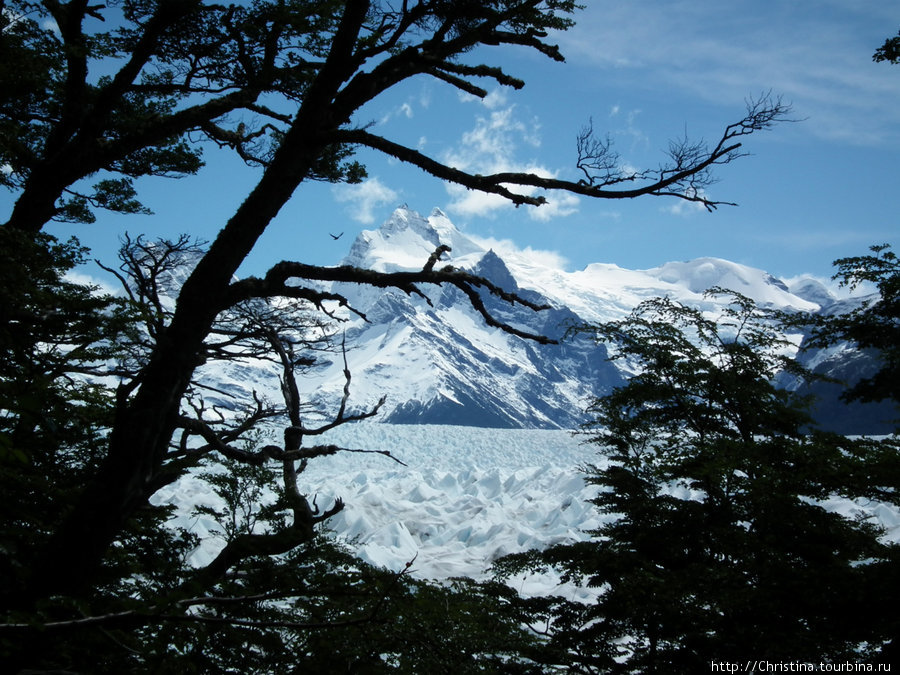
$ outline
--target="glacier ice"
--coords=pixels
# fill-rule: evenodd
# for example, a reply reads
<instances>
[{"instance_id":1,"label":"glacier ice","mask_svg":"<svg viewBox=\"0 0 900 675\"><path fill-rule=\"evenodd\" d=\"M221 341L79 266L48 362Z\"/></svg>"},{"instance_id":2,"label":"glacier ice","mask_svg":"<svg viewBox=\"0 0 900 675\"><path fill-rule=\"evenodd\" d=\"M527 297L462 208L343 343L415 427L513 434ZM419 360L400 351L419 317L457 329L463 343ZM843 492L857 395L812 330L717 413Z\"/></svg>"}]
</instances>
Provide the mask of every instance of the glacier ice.
<instances>
[{"instance_id":1,"label":"glacier ice","mask_svg":"<svg viewBox=\"0 0 900 675\"><path fill-rule=\"evenodd\" d=\"M323 439L347 447L389 450L408 466L402 466L381 455L340 454L314 460L300 477L302 490L317 495L320 505L340 496L347 506L323 525L332 536L345 543L367 562L398 571L414 560L411 573L419 578L444 579L455 576L488 577L491 563L501 555L588 539L585 531L597 528L610 516L601 516L588 501L598 489L585 484L579 467L587 463L604 464L595 446L582 444L583 437L564 430L500 429L429 425L389 425L369 421L333 429ZM154 502L175 504L179 509L173 523L191 530L203 540L191 560L196 566L208 563L223 544L214 522L189 515L194 503L216 504L205 483L190 475L157 492ZM900 509L891 505L832 498L822 505L848 517L867 517L887 528L886 537L900 542ZM595 591L560 585L558 574L552 573L516 577L509 582L527 595L563 593L588 601Z\"/></svg>"}]
</instances>

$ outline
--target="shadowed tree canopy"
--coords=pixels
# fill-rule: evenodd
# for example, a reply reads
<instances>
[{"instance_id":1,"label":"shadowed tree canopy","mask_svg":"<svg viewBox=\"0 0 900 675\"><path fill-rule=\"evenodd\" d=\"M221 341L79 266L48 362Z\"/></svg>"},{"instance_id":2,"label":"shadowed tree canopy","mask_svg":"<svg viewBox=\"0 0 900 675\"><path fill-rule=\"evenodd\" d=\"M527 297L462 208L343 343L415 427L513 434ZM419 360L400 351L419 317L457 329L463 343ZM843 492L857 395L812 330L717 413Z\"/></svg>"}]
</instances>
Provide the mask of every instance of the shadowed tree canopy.
<instances>
[{"instance_id":1,"label":"shadowed tree canopy","mask_svg":"<svg viewBox=\"0 0 900 675\"><path fill-rule=\"evenodd\" d=\"M873 56L873 60L877 62L887 61L894 64L900 63L900 31L897 36L886 39L884 44L876 50Z\"/></svg>"},{"instance_id":2,"label":"shadowed tree canopy","mask_svg":"<svg viewBox=\"0 0 900 675\"><path fill-rule=\"evenodd\" d=\"M810 376L789 355L793 346L777 326L781 314L761 309L745 296L712 288L707 294L727 295L731 301L718 318L664 297L643 302L625 319L594 327L598 339L638 372L626 383L593 402L588 411L595 418L584 428L601 448L604 462L586 467L587 481L600 487L593 502L604 519L593 540L510 556L497 564L503 574L554 567L569 581L597 589L596 604L587 605L562 598L533 600L531 605L546 617L551 663L571 662L571 673L634 673L703 672L711 662L760 660L806 662L885 661L896 626L886 599L895 596L898 547L878 539L885 532L868 521L823 509L831 498L896 504L897 440L854 439L812 430L804 399L773 384L774 375L786 369L798 376Z\"/></svg>"},{"instance_id":3,"label":"shadowed tree canopy","mask_svg":"<svg viewBox=\"0 0 900 675\"><path fill-rule=\"evenodd\" d=\"M849 393L849 397L868 401L891 400L900 402L900 261L889 245L885 244L871 247L872 254L838 259L834 263L838 270L835 277L843 285L853 288L864 282L872 283L878 288L879 298L876 302L868 303L845 316L836 317L831 328L831 337L854 340L861 349L876 349L881 367L876 374L859 382Z\"/></svg>"},{"instance_id":4,"label":"shadowed tree canopy","mask_svg":"<svg viewBox=\"0 0 900 675\"><path fill-rule=\"evenodd\" d=\"M263 276L234 281L236 271L281 208L306 181L359 182L366 170L352 158L355 148L365 146L469 189L500 195L518 205L540 206L546 199L534 190L563 190L600 199L669 196L717 207L703 189L713 180L712 169L742 156L742 138L784 119L789 108L768 95L748 102L745 117L727 126L716 142L674 141L658 169L637 173L622 168L613 149L587 126L577 137L575 165L584 176L576 182L524 173L470 174L373 132L357 121L370 101L411 77L430 77L458 91L484 98L486 82L519 89L525 82L488 61L493 51L482 47L529 49L560 62L564 59L551 37L570 26L578 6L571 0L493 0L489 2L451 2L447 0L265 0L229 5L187 0L120 0L116 2L0 0L0 181L17 196L3 229L31 242L51 220L90 222L96 208L128 213L144 212L133 181L143 176L184 176L200 171L202 141L230 149L259 171L257 183L176 285L172 307L154 301L153 276L141 276L131 301L138 307L146 340L110 398L110 421L102 428L103 450L38 547L28 553L30 566L21 586L7 591L6 602L25 611L55 597L91 598L106 557L158 487L186 468L171 451L176 432L200 436L209 450L239 461L255 461L263 454L283 462L288 476L304 458L298 443L305 430L291 415L282 447L270 445L241 456L232 443L235 435L186 421L195 373L205 359L219 357L210 344L229 345L221 332L222 318L272 298L289 298L318 313L331 314L347 299L322 289L322 282L350 282L422 295L423 284L451 284L460 289L489 324L529 339L544 339L493 317L479 298L480 289L541 310L477 277L438 264L444 250L438 249L417 272L381 273L349 267L323 268L292 261L277 262ZM129 248L135 258L122 276L159 268L158 250L137 241ZM261 332L255 336L288 371L296 365L279 333ZM219 582L241 556L233 547L214 567L195 576L208 586ZM336 504L304 521L310 527L340 507ZM293 495L295 517L311 505ZM262 540L236 538L251 547Z\"/></svg>"},{"instance_id":5,"label":"shadowed tree canopy","mask_svg":"<svg viewBox=\"0 0 900 675\"><path fill-rule=\"evenodd\" d=\"M877 297L863 301L851 311L841 314L814 317L808 346L812 348L827 348L846 341L865 351L874 361L873 372L852 384L840 397L847 401L878 402L900 402L900 305L900 260L887 243L870 247L871 254L840 258L833 262L838 271L832 277L842 285L853 290L866 283L877 288Z\"/></svg>"}]
</instances>

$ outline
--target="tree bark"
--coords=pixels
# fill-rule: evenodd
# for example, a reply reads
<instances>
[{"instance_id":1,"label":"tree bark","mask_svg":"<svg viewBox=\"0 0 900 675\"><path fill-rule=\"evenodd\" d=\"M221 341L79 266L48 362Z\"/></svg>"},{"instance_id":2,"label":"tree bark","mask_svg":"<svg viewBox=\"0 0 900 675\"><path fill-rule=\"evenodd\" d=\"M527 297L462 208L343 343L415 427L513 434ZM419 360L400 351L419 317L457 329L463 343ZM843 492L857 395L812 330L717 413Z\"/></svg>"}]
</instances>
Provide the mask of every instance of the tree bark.
<instances>
[{"instance_id":1,"label":"tree bark","mask_svg":"<svg viewBox=\"0 0 900 675\"><path fill-rule=\"evenodd\" d=\"M160 337L150 361L142 372L140 386L133 399L119 410L109 439L109 451L101 470L53 536L35 567L33 580L24 597L29 602L58 593L77 595L88 591L101 566L103 556L137 508L146 503L177 423L180 403L199 360L200 351L218 313L226 307L231 279L262 233L314 167L335 130L348 119L334 119L331 104L345 76L341 50L352 50L369 3L365 1L349 2L328 61L304 101L280 148L253 190L218 235L181 289L171 324Z\"/></svg>"}]
</instances>

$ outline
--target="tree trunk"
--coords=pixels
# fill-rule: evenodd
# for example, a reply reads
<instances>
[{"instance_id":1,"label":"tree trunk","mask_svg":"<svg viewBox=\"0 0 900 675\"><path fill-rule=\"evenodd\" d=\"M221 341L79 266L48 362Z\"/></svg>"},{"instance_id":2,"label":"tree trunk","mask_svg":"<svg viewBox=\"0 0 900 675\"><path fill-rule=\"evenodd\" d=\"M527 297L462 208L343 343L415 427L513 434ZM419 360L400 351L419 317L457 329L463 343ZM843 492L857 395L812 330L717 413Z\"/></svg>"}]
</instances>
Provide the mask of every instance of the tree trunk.
<instances>
[{"instance_id":1,"label":"tree trunk","mask_svg":"<svg viewBox=\"0 0 900 675\"><path fill-rule=\"evenodd\" d=\"M265 229L324 154L336 130L348 122L354 110L368 100L365 95L345 104L341 112L335 113L334 100L345 79L354 73L347 65L368 10L368 0L352 0L348 2L329 55L314 84L310 87L287 134L255 187L221 231L181 289L171 324L160 336L150 361L141 374L140 385L132 400L119 409L110 437L109 452L98 475L54 534L38 560L31 583L23 596L27 603L56 594L79 594L88 592L102 564L103 556L137 508L146 503L167 451L182 399L198 362L199 353L218 313L225 308L230 281Z\"/></svg>"},{"instance_id":2,"label":"tree trunk","mask_svg":"<svg viewBox=\"0 0 900 675\"><path fill-rule=\"evenodd\" d=\"M78 595L89 590L106 552L133 513L151 497L149 487L161 466L174 430L181 401L198 362L201 347L225 301L231 279L259 237L302 180L322 150L321 138L326 134L310 132L308 126L298 125L287 135L280 151L252 192L228 222L181 289L172 323L160 338L148 365L142 371L140 386L133 399L119 410L110 437L108 455L96 479L86 487L83 495L57 531L35 567L31 586L26 592L26 602L58 593Z\"/></svg>"},{"instance_id":3,"label":"tree trunk","mask_svg":"<svg viewBox=\"0 0 900 675\"><path fill-rule=\"evenodd\" d=\"M69 176L61 170L57 170L50 166L44 166L43 170L35 169L29 177L20 196L16 201L9 218L4 226L33 234L40 232L44 226L57 215L57 205L67 187L77 180L78 176Z\"/></svg>"}]
</instances>

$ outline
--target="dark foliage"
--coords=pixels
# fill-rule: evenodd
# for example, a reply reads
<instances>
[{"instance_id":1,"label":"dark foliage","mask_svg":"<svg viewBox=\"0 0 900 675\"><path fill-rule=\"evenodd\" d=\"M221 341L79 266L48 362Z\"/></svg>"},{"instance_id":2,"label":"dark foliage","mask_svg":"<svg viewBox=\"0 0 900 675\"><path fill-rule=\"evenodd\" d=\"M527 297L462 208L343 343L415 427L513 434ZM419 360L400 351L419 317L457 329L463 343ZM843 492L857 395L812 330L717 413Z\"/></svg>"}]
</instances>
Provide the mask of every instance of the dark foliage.
<instances>
[{"instance_id":1,"label":"dark foliage","mask_svg":"<svg viewBox=\"0 0 900 675\"><path fill-rule=\"evenodd\" d=\"M835 435L804 431L811 425L802 401L771 383L776 371L797 367L781 353L786 345L771 323L776 317L756 309L747 298L734 294L732 307L716 323L697 311L666 299L646 301L626 320L595 327L598 339L609 343L639 371L627 384L593 403L592 441L602 446L607 461L587 467L587 479L601 489L594 502L606 520L592 542L513 557L499 565L504 574L552 565L568 580L595 588L599 595L594 605L579 605L556 599L539 608L550 620L548 659L569 664L574 672L701 672L712 662L860 660L877 655L896 627L885 619L885 595L896 592L896 548L879 543L879 530L869 523L843 517L822 507L833 496L895 502L900 463L896 441L856 441Z\"/></svg>"},{"instance_id":2,"label":"dark foliage","mask_svg":"<svg viewBox=\"0 0 900 675\"><path fill-rule=\"evenodd\" d=\"M891 400L900 402L900 261L889 245L871 246L872 254L839 259L834 263L838 270L835 276L843 285L853 288L864 282L876 285L879 297L875 300L867 302L847 315L832 317L826 322L818 337L820 342L831 343L840 340L851 340L861 349L873 350L878 356L880 369L875 374L860 381L848 393L849 400L876 401Z\"/></svg>"},{"instance_id":3,"label":"dark foliage","mask_svg":"<svg viewBox=\"0 0 900 675\"><path fill-rule=\"evenodd\" d=\"M169 640L186 656L204 635L233 663L205 654L210 671L265 670L265 657L291 631L311 631L308 625L243 626L243 617L297 616L301 623L357 620L343 609L316 614L304 600L295 616L279 601L322 596L303 585L302 573L341 576L337 562L314 546L319 526L344 506L340 500L320 507L296 486L307 462L344 449L312 444L318 433L378 411L354 411L348 406L350 375L338 410L308 413L294 379L329 343L329 323L351 308L341 295L322 290L322 282L341 281L423 295L423 284L453 285L491 325L528 339L546 339L508 325L489 310L480 294L543 309L478 277L439 265L440 248L415 272L390 273L280 261L261 276L235 281L233 276L279 211L305 181L359 181L366 173L352 153L362 145L471 189L500 195L516 204L540 205L546 200L536 189L560 189L601 199L668 195L717 207L697 186L710 179L710 169L741 157L743 138L784 118L788 107L770 96L749 102L744 118L726 127L717 143L677 142L659 169L635 177L617 174L587 133L580 138L578 163L589 179L575 182L523 173L469 174L367 130L356 119L370 101L409 78L425 75L471 95L485 96L484 82L519 88L524 83L496 66L472 59L481 45L527 48L557 61L563 58L548 36L571 25L572 0L503 0L498 2L283 0L224 5L193 0L124 0L113 2L0 0L0 180L16 197L3 229L4 310L0 455L4 496L0 641L12 667L118 672L167 667ZM188 176L200 170L204 142L228 149L259 170L259 180L207 248L186 237L175 241L127 240L118 267L106 266L126 288L124 299L114 300L63 279L80 254L74 244L58 244L40 233L51 220L90 222L97 208L125 214L146 212L137 195L138 178ZM251 480L279 477L280 500L261 530L232 527L222 550L204 567L187 565L192 537L161 526L168 513L149 502L155 492L205 463L228 460L241 464L219 488L238 498ZM433 601L393 616L396 624L419 615L437 627L430 636L405 627L405 639L422 638L421 659L430 649L466 669L495 664L493 636L469 637L485 651L477 656L446 637L431 604L444 600L483 628L488 621L448 588L399 586L396 593ZM270 403L251 393L225 413L209 397L202 381L204 363L270 357L281 373L283 400ZM396 647L347 639L347 663L360 664L363 652L393 654ZM370 570L364 575L368 606L385 606L385 582ZM276 418L282 433L278 440L254 436L254 427ZM238 650L236 631L244 631L247 647ZM403 668L427 670L411 656ZM315 632L296 639L315 644Z\"/></svg>"},{"instance_id":4,"label":"dark foliage","mask_svg":"<svg viewBox=\"0 0 900 675\"><path fill-rule=\"evenodd\" d=\"M0 418L0 480L2 484L2 583L4 593L9 593L27 582L31 573L31 553L65 517L68 506L103 459L107 431L112 419L115 391L103 385L98 378L119 375L115 360L120 344L134 334L133 317L122 301L64 277L83 260L84 251L74 239L64 244L45 234L35 238L4 227L0 232Z\"/></svg>"},{"instance_id":5,"label":"dark foliage","mask_svg":"<svg viewBox=\"0 0 900 675\"><path fill-rule=\"evenodd\" d=\"M900 31L897 36L886 39L884 44L876 50L873 56L873 60L877 62L887 61L893 64L900 63Z\"/></svg>"}]
</instances>

